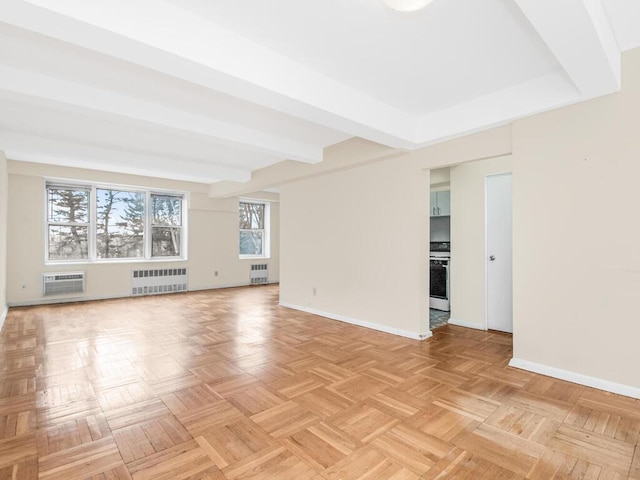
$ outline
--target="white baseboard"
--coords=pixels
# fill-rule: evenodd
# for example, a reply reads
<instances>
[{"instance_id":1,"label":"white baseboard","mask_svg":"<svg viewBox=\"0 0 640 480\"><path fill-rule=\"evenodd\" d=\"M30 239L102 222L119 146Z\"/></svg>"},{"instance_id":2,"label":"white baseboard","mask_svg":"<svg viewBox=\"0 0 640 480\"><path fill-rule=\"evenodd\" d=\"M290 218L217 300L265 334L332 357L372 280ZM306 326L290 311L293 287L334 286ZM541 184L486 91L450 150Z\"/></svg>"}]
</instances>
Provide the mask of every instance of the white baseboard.
<instances>
[{"instance_id":1,"label":"white baseboard","mask_svg":"<svg viewBox=\"0 0 640 480\"><path fill-rule=\"evenodd\" d=\"M53 304L71 303L76 302L95 301L126 298L137 298L149 296L163 295L165 294L138 295L123 294L119 295L95 296L72 297L64 298L43 298L35 300L16 302L9 302L9 307L20 307ZM248 282L242 282L240 283L234 283L211 286L199 288L191 288L184 292L167 292L167 294L176 293L182 293L231 288L250 286L255 286ZM277 280L273 282L269 282L268 284L275 284L279 283Z\"/></svg>"},{"instance_id":2,"label":"white baseboard","mask_svg":"<svg viewBox=\"0 0 640 480\"><path fill-rule=\"evenodd\" d=\"M8 305L4 304L3 307L2 313L0 315L0 331L2 331L8 312Z\"/></svg>"},{"instance_id":3,"label":"white baseboard","mask_svg":"<svg viewBox=\"0 0 640 480\"><path fill-rule=\"evenodd\" d=\"M280 306L293 309L339 321L383 332L416 340L424 340L432 336L431 330L424 333L416 333L383 325L361 320L346 316L322 311L289 303L280 302Z\"/></svg>"},{"instance_id":4,"label":"white baseboard","mask_svg":"<svg viewBox=\"0 0 640 480\"><path fill-rule=\"evenodd\" d=\"M458 326L480 330L486 330L485 326L480 324L468 322L466 321L453 318L448 319L448 324Z\"/></svg>"},{"instance_id":5,"label":"white baseboard","mask_svg":"<svg viewBox=\"0 0 640 480\"><path fill-rule=\"evenodd\" d=\"M613 393L635 398L640 399L640 388L617 383L553 367L515 358L512 358L509 364L510 366L555 378Z\"/></svg>"}]
</instances>

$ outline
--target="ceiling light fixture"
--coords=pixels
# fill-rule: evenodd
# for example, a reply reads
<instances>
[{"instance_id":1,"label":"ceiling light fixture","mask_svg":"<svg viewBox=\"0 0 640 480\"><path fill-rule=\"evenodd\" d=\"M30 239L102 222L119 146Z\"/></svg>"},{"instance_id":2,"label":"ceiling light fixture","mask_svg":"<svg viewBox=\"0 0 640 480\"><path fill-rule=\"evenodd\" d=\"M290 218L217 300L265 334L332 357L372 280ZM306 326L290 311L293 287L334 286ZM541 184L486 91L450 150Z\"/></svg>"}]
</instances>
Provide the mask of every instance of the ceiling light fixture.
<instances>
[{"instance_id":1,"label":"ceiling light fixture","mask_svg":"<svg viewBox=\"0 0 640 480\"><path fill-rule=\"evenodd\" d=\"M415 12L420 10L424 8L434 0L383 0L388 7L394 10L401 12Z\"/></svg>"}]
</instances>

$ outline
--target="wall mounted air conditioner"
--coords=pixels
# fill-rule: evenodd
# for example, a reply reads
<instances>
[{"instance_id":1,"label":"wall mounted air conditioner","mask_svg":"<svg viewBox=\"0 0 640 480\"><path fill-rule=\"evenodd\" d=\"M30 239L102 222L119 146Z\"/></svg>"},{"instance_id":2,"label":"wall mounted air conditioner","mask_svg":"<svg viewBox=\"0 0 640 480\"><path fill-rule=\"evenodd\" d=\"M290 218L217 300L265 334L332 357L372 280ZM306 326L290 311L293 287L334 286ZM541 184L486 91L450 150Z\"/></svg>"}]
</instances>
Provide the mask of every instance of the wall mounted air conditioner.
<instances>
[{"instance_id":1,"label":"wall mounted air conditioner","mask_svg":"<svg viewBox=\"0 0 640 480\"><path fill-rule=\"evenodd\" d=\"M61 272L57 273L46 273L42 274L42 292L43 296L60 295L67 294L84 293L85 289L85 272Z\"/></svg>"}]
</instances>

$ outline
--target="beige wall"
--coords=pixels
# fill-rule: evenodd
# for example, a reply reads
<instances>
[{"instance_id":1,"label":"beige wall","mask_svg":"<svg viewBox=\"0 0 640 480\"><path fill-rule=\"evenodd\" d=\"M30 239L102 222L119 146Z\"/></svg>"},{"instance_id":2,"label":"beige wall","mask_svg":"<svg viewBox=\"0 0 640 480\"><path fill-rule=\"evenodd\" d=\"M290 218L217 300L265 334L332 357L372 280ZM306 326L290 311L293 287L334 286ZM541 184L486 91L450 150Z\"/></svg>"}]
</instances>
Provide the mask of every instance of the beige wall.
<instances>
[{"instance_id":1,"label":"beige wall","mask_svg":"<svg viewBox=\"0 0 640 480\"><path fill-rule=\"evenodd\" d=\"M281 304L417 338L428 335L429 287L429 195L431 182L444 187L449 180L449 170L437 168L457 163L509 154L511 150L511 126L504 126L405 154L400 153L386 160L375 159L372 163L364 162L358 167L285 184L281 188ZM355 154L352 143L344 142L325 152L334 164L350 164L349 158ZM430 177L431 168L434 174L433 182Z\"/></svg>"},{"instance_id":2,"label":"beige wall","mask_svg":"<svg viewBox=\"0 0 640 480\"><path fill-rule=\"evenodd\" d=\"M518 359L638 388L640 384L640 230L640 134L640 48L624 53L622 92L519 121L514 126L514 355Z\"/></svg>"},{"instance_id":3,"label":"beige wall","mask_svg":"<svg viewBox=\"0 0 640 480\"><path fill-rule=\"evenodd\" d=\"M2 328L7 312L7 297L6 293L7 265L7 221L8 211L7 207L8 203L8 183L7 160L3 152L0 149L0 329Z\"/></svg>"},{"instance_id":4,"label":"beige wall","mask_svg":"<svg viewBox=\"0 0 640 480\"><path fill-rule=\"evenodd\" d=\"M37 303L62 297L41 297L41 274L45 272L82 270L86 272L86 293L80 297L86 299L125 296L130 295L131 271L137 268L188 267L189 289L194 290L248 284L250 264L261 260L239 260L238 255L238 198L217 200L208 198L208 185L62 167L56 167L30 163L9 161L8 275L7 294L8 301L11 305ZM44 198L45 177L179 190L189 192L188 241L188 261L166 262L102 263L74 265L45 265ZM271 257L268 261L270 281L279 281L279 202L274 202L271 209L272 232ZM275 199L274 194L261 194L268 199ZM216 269L219 273L218 277L213 276Z\"/></svg>"},{"instance_id":5,"label":"beige wall","mask_svg":"<svg viewBox=\"0 0 640 480\"><path fill-rule=\"evenodd\" d=\"M404 332L424 333L424 298L427 288L425 251L429 227L420 226L427 215L429 181L423 170L458 164L451 170L452 212L452 302L454 319L485 329L484 240L484 176L513 170L514 212L514 362L521 367L634 396L640 397L640 347L640 214L640 136L637 131L640 108L640 48L623 54L623 92L515 122L513 126L498 128L416 151L402 157L285 185L282 189L282 263L281 298L283 303Z\"/></svg>"},{"instance_id":6,"label":"beige wall","mask_svg":"<svg viewBox=\"0 0 640 480\"><path fill-rule=\"evenodd\" d=\"M408 156L404 159L383 161L370 165L284 185L281 189L281 253L282 280L280 294L282 304L413 337L428 333L428 292L426 286L429 190L429 172L421 173L412 159Z\"/></svg>"},{"instance_id":7,"label":"beige wall","mask_svg":"<svg viewBox=\"0 0 640 480\"><path fill-rule=\"evenodd\" d=\"M450 168L451 210L451 261L450 265L451 279L451 318L450 323L482 329L486 328L486 292L485 231L485 178L489 175L512 171L512 156L508 155L499 158L468 162Z\"/></svg>"}]
</instances>

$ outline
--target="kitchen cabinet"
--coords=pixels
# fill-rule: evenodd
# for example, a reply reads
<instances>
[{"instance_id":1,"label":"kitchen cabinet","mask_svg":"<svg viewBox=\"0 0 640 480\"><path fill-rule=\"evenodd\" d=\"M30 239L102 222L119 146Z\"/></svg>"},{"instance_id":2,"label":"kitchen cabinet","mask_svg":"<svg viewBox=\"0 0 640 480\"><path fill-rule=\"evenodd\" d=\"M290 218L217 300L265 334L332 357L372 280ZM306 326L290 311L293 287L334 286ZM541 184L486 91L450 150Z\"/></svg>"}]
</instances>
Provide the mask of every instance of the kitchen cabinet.
<instances>
[{"instance_id":1,"label":"kitchen cabinet","mask_svg":"<svg viewBox=\"0 0 640 480\"><path fill-rule=\"evenodd\" d=\"M448 216L451 214L450 209L450 190L444 191L438 191L430 193L430 216L433 217L444 216Z\"/></svg>"}]
</instances>

